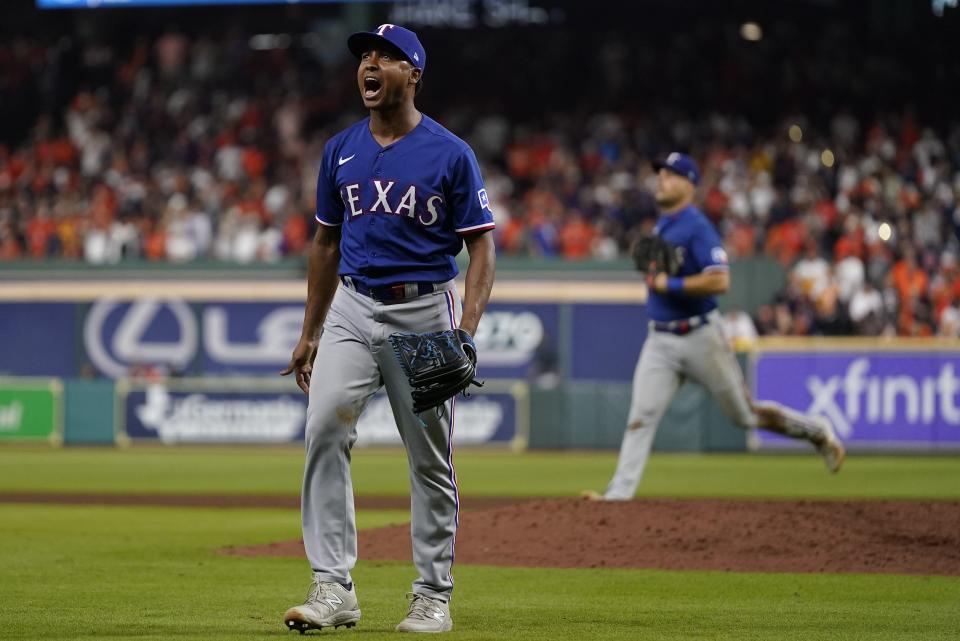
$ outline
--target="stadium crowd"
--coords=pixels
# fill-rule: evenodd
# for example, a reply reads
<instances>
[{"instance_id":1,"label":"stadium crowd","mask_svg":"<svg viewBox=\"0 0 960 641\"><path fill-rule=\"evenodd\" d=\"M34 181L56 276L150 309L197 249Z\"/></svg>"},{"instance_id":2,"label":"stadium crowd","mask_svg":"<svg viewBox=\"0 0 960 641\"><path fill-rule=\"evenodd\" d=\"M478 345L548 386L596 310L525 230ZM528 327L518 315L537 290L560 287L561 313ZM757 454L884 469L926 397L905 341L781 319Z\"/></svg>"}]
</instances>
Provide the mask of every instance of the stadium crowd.
<instances>
[{"instance_id":1,"label":"stadium crowd","mask_svg":"<svg viewBox=\"0 0 960 641\"><path fill-rule=\"evenodd\" d=\"M689 115L664 105L652 110L557 111L544 118L513 118L507 109L475 109L453 100L434 102L432 114L471 143L480 158L497 223L496 242L502 255L608 260L624 255L633 236L651 227L656 218L650 159L673 148L691 151L702 163L701 205L721 231L732 260L765 254L788 268L789 282L773 304L760 309L753 323L761 334L843 334L960 335L960 125L929 128L908 107L865 118L841 107L817 121L791 112L762 127L733 112ZM288 47L258 49L247 36L191 36L172 30L120 50L93 41L84 44L42 43L24 38L0 41L0 84L7 93L63 106L59 112L39 108L24 137L0 147L0 262L59 258L106 265L133 258L178 262L209 259L247 263L301 255L310 240L316 172L326 138L358 115L350 60L325 61Z\"/></svg>"}]
</instances>

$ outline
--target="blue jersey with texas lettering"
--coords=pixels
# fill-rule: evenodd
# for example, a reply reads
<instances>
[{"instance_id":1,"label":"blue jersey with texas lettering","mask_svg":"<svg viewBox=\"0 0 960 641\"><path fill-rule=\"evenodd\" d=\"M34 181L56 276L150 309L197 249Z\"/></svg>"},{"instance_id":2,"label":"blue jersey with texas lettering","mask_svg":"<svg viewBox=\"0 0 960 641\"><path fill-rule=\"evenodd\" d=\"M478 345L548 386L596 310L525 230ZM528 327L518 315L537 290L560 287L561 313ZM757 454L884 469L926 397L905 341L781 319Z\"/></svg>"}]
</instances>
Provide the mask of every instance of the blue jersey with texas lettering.
<instances>
[{"instance_id":1,"label":"blue jersey with texas lettering","mask_svg":"<svg viewBox=\"0 0 960 641\"><path fill-rule=\"evenodd\" d=\"M680 266L677 276L683 277L707 271L728 269L728 259L717 230L700 210L691 205L674 213L661 215L654 229L655 234L667 241L677 249ZM692 296L681 293L657 293L650 290L647 307L649 317L657 321L670 321L684 319L704 314L717 308L716 296Z\"/></svg>"},{"instance_id":2,"label":"blue jersey with texas lettering","mask_svg":"<svg viewBox=\"0 0 960 641\"><path fill-rule=\"evenodd\" d=\"M382 146L373 138L367 118L332 137L326 145L317 185L317 222L330 226L342 225L340 275L348 276L370 287L413 281L442 282L452 279L459 272L454 258L462 250L462 236L494 229L494 222L476 159L468 145L424 114L420 123L403 138L387 146Z\"/></svg>"}]
</instances>

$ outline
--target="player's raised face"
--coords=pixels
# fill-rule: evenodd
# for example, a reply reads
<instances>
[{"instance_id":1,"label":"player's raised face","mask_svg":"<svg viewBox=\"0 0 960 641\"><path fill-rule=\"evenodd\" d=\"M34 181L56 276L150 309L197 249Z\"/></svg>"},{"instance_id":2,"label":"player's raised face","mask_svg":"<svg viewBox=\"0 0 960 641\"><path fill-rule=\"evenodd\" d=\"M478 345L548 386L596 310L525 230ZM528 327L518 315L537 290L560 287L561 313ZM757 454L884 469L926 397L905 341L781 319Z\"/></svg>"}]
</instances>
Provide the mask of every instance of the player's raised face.
<instances>
[{"instance_id":1,"label":"player's raised face","mask_svg":"<svg viewBox=\"0 0 960 641\"><path fill-rule=\"evenodd\" d=\"M360 93L366 108L384 110L396 107L405 100L412 99L421 71L413 66L396 51L384 48L385 49L372 49L362 54L358 69L358 82Z\"/></svg>"},{"instance_id":2,"label":"player's raised face","mask_svg":"<svg viewBox=\"0 0 960 641\"><path fill-rule=\"evenodd\" d=\"M664 209L671 209L685 203L693 198L695 187L692 182L674 172L667 169L660 169L657 176L657 186L655 197L657 204Z\"/></svg>"}]
</instances>

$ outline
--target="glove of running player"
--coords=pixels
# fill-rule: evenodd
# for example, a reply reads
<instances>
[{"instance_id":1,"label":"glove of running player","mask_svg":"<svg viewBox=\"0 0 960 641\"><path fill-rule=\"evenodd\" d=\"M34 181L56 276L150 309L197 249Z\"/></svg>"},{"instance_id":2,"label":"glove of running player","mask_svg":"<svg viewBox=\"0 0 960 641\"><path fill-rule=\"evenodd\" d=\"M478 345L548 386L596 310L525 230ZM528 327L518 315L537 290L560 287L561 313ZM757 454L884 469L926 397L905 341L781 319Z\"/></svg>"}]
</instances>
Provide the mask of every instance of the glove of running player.
<instances>
[{"instance_id":1,"label":"glove of running player","mask_svg":"<svg viewBox=\"0 0 960 641\"><path fill-rule=\"evenodd\" d=\"M631 255L637 270L652 275L663 272L671 276L675 276L679 269L679 264L675 248L667 241L655 235L645 235L637 239L632 248Z\"/></svg>"}]
</instances>

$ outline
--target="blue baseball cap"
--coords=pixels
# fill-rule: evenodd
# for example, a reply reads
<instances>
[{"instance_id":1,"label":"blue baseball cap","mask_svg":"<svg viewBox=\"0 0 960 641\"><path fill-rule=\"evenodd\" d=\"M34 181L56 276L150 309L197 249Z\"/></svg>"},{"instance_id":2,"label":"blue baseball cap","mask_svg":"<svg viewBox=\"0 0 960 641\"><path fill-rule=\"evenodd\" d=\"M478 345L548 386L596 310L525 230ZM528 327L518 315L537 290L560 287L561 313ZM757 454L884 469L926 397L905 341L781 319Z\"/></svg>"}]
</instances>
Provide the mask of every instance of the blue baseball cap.
<instances>
[{"instance_id":1,"label":"blue baseball cap","mask_svg":"<svg viewBox=\"0 0 960 641\"><path fill-rule=\"evenodd\" d=\"M691 181L694 185L698 184L700 177L700 171L695 161L688 155L677 152L672 152L667 156L665 160L659 160L652 163L655 170L666 169L686 178Z\"/></svg>"},{"instance_id":2,"label":"blue baseball cap","mask_svg":"<svg viewBox=\"0 0 960 641\"><path fill-rule=\"evenodd\" d=\"M424 70L426 61L426 53L417 36L414 32L401 26L390 24L382 24L375 31L354 33L348 37L347 44L350 51L359 59L364 53L379 45L388 44L391 48L399 50L414 67Z\"/></svg>"}]
</instances>

